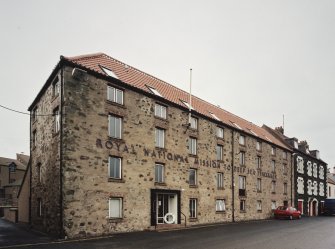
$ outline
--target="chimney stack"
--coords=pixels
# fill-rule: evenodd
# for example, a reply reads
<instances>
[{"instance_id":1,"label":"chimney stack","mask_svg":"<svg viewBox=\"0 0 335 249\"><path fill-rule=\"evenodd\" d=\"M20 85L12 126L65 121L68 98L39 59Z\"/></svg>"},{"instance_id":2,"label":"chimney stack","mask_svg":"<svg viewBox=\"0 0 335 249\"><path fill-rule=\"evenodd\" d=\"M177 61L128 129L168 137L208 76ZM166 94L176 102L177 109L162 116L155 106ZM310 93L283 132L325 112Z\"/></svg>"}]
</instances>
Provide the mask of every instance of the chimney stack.
<instances>
[{"instance_id":1,"label":"chimney stack","mask_svg":"<svg viewBox=\"0 0 335 249\"><path fill-rule=\"evenodd\" d=\"M280 132L282 134L284 134L284 128L281 126L277 127L275 127L275 131Z\"/></svg>"}]
</instances>

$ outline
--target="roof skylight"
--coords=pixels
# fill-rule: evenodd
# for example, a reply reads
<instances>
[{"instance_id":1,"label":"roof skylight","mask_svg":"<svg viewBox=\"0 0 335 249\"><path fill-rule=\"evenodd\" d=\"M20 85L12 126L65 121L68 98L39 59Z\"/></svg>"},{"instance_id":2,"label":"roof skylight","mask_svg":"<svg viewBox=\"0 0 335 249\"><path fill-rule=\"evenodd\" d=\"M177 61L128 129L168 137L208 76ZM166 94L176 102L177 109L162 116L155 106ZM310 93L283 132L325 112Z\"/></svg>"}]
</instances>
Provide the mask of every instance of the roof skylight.
<instances>
[{"instance_id":1,"label":"roof skylight","mask_svg":"<svg viewBox=\"0 0 335 249\"><path fill-rule=\"evenodd\" d=\"M236 127L241 130L243 130L239 125L234 122L231 121L232 124Z\"/></svg>"},{"instance_id":2,"label":"roof skylight","mask_svg":"<svg viewBox=\"0 0 335 249\"><path fill-rule=\"evenodd\" d=\"M253 135L258 136L253 130L249 129L249 130Z\"/></svg>"},{"instance_id":3,"label":"roof skylight","mask_svg":"<svg viewBox=\"0 0 335 249\"><path fill-rule=\"evenodd\" d=\"M158 92L158 90L152 87L148 86L146 87L154 94L161 97L163 96Z\"/></svg>"},{"instance_id":4,"label":"roof skylight","mask_svg":"<svg viewBox=\"0 0 335 249\"><path fill-rule=\"evenodd\" d=\"M210 112L209 112L211 116L215 119L219 121L221 121L214 113Z\"/></svg>"},{"instance_id":5,"label":"roof skylight","mask_svg":"<svg viewBox=\"0 0 335 249\"><path fill-rule=\"evenodd\" d=\"M272 140L266 136L265 137L268 141L272 142Z\"/></svg>"},{"instance_id":6,"label":"roof skylight","mask_svg":"<svg viewBox=\"0 0 335 249\"><path fill-rule=\"evenodd\" d=\"M118 78L115 73L111 70L105 67L101 66L100 65L101 69L105 72L104 73L111 77L118 79Z\"/></svg>"}]
</instances>

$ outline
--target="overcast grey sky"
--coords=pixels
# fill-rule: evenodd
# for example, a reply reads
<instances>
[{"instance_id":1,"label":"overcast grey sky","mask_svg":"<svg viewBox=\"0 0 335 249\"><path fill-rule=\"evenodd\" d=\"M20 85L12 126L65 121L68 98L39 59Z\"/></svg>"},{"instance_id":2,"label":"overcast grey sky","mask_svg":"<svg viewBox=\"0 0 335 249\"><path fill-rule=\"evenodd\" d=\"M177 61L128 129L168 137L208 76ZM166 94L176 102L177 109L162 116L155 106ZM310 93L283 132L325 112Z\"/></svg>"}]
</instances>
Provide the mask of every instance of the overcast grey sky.
<instances>
[{"instance_id":1,"label":"overcast grey sky","mask_svg":"<svg viewBox=\"0 0 335 249\"><path fill-rule=\"evenodd\" d=\"M22 111L26 111L58 61L60 55L71 56L99 52L103 52L130 65L188 91L189 67L193 67L193 94L225 109L258 125L266 124L272 127L282 125L282 115L285 114L285 135L309 141L310 149L320 149L321 157L331 168L335 163L334 147L332 143L335 137L334 97L335 53L335 1L329 0L279 0L211 1L149 0L133 1L121 0L39 1L0 0L1 59L0 64L0 104ZM0 156L15 157L16 152L29 153L29 116L17 114L0 108Z\"/></svg>"}]
</instances>

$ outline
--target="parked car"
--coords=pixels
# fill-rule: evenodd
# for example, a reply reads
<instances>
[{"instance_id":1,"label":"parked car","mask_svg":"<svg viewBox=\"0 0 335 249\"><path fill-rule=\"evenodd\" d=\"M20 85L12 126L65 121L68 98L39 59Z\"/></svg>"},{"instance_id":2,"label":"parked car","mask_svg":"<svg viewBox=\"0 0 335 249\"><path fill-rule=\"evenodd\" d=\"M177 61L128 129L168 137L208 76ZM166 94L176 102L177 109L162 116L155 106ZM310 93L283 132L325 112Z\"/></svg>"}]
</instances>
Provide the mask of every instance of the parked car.
<instances>
[{"instance_id":1,"label":"parked car","mask_svg":"<svg viewBox=\"0 0 335 249\"><path fill-rule=\"evenodd\" d=\"M291 220L294 219L300 219L301 217L301 212L296 209L297 208L283 206L279 206L278 208L274 210L274 217L279 219L280 218L287 218Z\"/></svg>"},{"instance_id":2,"label":"parked car","mask_svg":"<svg viewBox=\"0 0 335 249\"><path fill-rule=\"evenodd\" d=\"M334 215L335 213L335 199L329 198L327 199L325 199L323 212L325 216L326 215Z\"/></svg>"}]
</instances>

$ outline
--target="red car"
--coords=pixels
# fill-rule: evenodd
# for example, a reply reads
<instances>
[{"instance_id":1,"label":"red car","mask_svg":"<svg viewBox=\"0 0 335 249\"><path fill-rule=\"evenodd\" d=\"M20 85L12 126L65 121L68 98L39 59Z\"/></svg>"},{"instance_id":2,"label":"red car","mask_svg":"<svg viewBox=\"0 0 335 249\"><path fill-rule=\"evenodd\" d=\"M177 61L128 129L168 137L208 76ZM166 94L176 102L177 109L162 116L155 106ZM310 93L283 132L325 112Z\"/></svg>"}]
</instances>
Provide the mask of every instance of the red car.
<instances>
[{"instance_id":1,"label":"red car","mask_svg":"<svg viewBox=\"0 0 335 249\"><path fill-rule=\"evenodd\" d=\"M291 220L294 219L300 219L301 217L301 212L299 211L295 208L291 207L279 206L278 208L274 210L274 217L277 218L287 218Z\"/></svg>"}]
</instances>

